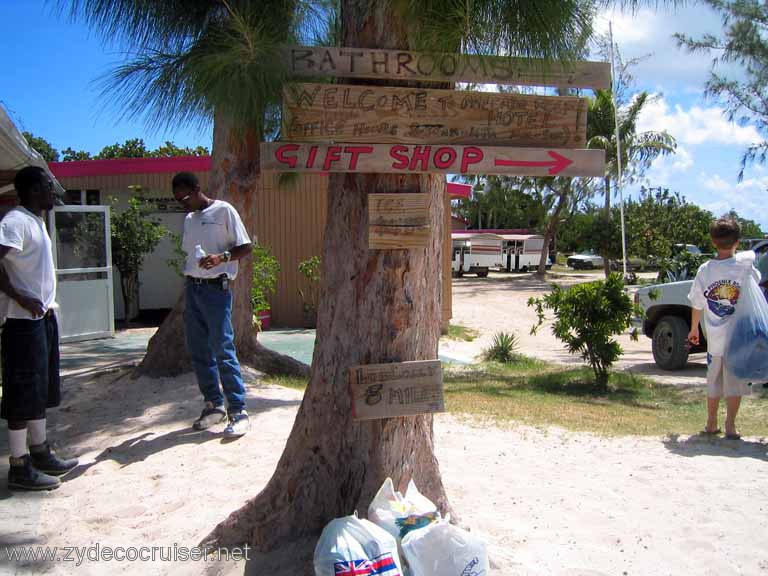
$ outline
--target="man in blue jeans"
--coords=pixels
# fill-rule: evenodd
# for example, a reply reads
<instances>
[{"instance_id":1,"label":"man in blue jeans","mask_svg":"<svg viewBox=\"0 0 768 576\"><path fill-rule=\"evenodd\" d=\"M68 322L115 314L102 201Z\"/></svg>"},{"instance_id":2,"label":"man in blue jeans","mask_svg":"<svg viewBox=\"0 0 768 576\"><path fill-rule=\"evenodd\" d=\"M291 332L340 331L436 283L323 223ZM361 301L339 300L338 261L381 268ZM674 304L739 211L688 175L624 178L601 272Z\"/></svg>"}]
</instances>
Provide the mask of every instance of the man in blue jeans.
<instances>
[{"instance_id":1,"label":"man in blue jeans","mask_svg":"<svg viewBox=\"0 0 768 576\"><path fill-rule=\"evenodd\" d=\"M205 405L200 417L193 424L194 429L202 430L219 423L228 417L228 423L224 431L225 437L240 437L251 428L245 406L245 389L234 345L234 334L231 319L233 297L230 287L238 272L238 261L252 253L252 246L246 230L236 210L227 202L210 199L203 194L196 175L183 171L173 178L172 187L175 199L182 204L188 213L185 219L182 247L186 255L184 271L185 279L185 310L184 314L187 343ZM224 406L225 396L227 403L226 412Z\"/></svg>"}]
</instances>

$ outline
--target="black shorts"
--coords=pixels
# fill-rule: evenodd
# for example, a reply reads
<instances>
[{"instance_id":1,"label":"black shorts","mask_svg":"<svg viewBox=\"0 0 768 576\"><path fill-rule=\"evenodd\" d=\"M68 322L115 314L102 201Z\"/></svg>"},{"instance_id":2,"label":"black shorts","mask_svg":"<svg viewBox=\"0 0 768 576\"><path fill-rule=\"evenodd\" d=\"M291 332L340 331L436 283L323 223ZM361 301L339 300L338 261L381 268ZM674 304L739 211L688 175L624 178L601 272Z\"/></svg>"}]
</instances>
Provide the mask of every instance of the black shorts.
<instances>
[{"instance_id":1,"label":"black shorts","mask_svg":"<svg viewBox=\"0 0 768 576\"><path fill-rule=\"evenodd\" d=\"M3 327L0 342L2 349L2 380L3 392L0 404L0 418L10 421L25 421L45 418L46 408L59 406L61 398L61 391L59 369L59 338L57 320L53 313L49 312L42 320L7 319Z\"/></svg>"}]
</instances>

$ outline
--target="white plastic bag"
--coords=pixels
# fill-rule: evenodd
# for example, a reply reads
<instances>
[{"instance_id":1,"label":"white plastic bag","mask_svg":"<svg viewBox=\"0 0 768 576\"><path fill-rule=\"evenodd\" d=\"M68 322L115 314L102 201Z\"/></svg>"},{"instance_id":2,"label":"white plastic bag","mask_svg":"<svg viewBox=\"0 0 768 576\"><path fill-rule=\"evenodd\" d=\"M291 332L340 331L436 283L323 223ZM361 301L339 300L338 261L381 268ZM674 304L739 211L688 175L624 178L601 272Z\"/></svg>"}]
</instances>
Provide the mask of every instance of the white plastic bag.
<instances>
[{"instance_id":1,"label":"white plastic bag","mask_svg":"<svg viewBox=\"0 0 768 576\"><path fill-rule=\"evenodd\" d=\"M362 575L379 576L403 576L402 568L395 539L388 533L371 522L352 516L332 520L324 529L316 546L314 556L314 564L315 576L358 576Z\"/></svg>"},{"instance_id":2,"label":"white plastic bag","mask_svg":"<svg viewBox=\"0 0 768 576\"><path fill-rule=\"evenodd\" d=\"M439 519L439 514L434 503L420 493L411 479L409 483L405 496L395 490L391 479L387 478L369 506L368 513L368 518L389 533L399 541L412 530L422 528Z\"/></svg>"},{"instance_id":3,"label":"white plastic bag","mask_svg":"<svg viewBox=\"0 0 768 576\"><path fill-rule=\"evenodd\" d=\"M487 576L490 571L486 545L483 540L458 527L451 525L448 519L444 519L423 529L412 531L403 538L402 545L405 560L409 564L412 576Z\"/></svg>"},{"instance_id":4,"label":"white plastic bag","mask_svg":"<svg viewBox=\"0 0 768 576\"><path fill-rule=\"evenodd\" d=\"M768 382L768 304L763 293L750 273L742 284L741 293L731 323L731 327L724 357L726 369L736 378L752 382Z\"/></svg>"}]
</instances>

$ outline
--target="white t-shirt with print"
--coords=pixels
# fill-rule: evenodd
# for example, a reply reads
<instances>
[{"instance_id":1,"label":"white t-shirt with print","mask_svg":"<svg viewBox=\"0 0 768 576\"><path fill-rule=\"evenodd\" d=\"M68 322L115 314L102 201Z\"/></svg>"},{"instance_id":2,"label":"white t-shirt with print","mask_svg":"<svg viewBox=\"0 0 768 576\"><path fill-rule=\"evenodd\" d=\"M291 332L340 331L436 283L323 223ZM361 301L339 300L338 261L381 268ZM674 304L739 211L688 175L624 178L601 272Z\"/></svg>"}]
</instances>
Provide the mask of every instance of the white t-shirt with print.
<instances>
[{"instance_id":1,"label":"white t-shirt with print","mask_svg":"<svg viewBox=\"0 0 768 576\"><path fill-rule=\"evenodd\" d=\"M751 251L738 253L735 257L722 260L713 259L703 264L699 269L688 297L693 308L703 310L702 318L705 323L708 353L714 356L722 356L724 353L730 320L735 312L744 282L751 277L760 282L760 274L754 266L755 253Z\"/></svg>"},{"instance_id":2,"label":"white t-shirt with print","mask_svg":"<svg viewBox=\"0 0 768 576\"><path fill-rule=\"evenodd\" d=\"M11 248L1 262L7 273L11 285L19 292L40 301L46 311L55 307L56 282L51 241L42 219L23 207L16 207L6 214L0 222L0 245ZM14 300L4 293L0 292L0 318L27 319L37 319L34 315L22 307Z\"/></svg>"},{"instance_id":3,"label":"white t-shirt with print","mask_svg":"<svg viewBox=\"0 0 768 576\"><path fill-rule=\"evenodd\" d=\"M203 210L197 211L187 214L184 224L182 247L186 255L184 275L198 278L214 278L226 273L230 281L237 277L238 269L238 262L234 260L208 270L201 268L198 264L199 258L196 254L196 246L200 245L206 255L221 254L235 247L250 243L250 239L238 213L229 203L219 200L214 200L212 204Z\"/></svg>"}]
</instances>

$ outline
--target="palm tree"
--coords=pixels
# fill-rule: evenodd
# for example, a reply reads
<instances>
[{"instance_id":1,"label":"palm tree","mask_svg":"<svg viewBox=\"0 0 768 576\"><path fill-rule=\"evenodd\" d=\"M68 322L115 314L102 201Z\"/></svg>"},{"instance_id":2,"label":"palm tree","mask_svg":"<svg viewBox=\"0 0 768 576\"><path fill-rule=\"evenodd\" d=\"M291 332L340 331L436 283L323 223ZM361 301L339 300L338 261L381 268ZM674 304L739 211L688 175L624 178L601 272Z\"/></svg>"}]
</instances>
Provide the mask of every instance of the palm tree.
<instances>
[{"instance_id":1,"label":"palm tree","mask_svg":"<svg viewBox=\"0 0 768 576\"><path fill-rule=\"evenodd\" d=\"M130 46L130 59L103 79L104 92L124 116L144 118L150 128L172 127L180 124L206 126L213 120L212 169L208 194L233 203L252 237L256 232L255 196L259 188L259 146L279 104L285 73L278 50L286 43L311 40L314 36L327 34L324 2L309 3L302 0L179 0L156 2L129 0L58 0L62 10L68 10L71 17L84 19L107 40ZM239 357L265 371L307 375L307 367L290 358L275 353L258 344L252 325L252 312L250 300L251 263L249 258L241 263L241 271L234 285L233 323ZM152 339L138 372L154 376L176 375L191 368L191 361L183 343L183 297Z\"/></svg>"},{"instance_id":2,"label":"palm tree","mask_svg":"<svg viewBox=\"0 0 768 576\"><path fill-rule=\"evenodd\" d=\"M472 199L468 200L462 208L463 215L469 219L473 228L482 229L513 228L538 228L543 220L547 208L536 184L537 179L531 178L490 175L478 178L470 177L462 179L468 183L474 183Z\"/></svg>"},{"instance_id":3,"label":"palm tree","mask_svg":"<svg viewBox=\"0 0 768 576\"><path fill-rule=\"evenodd\" d=\"M629 180L639 175L658 157L674 153L676 149L676 140L666 132L649 131L638 133L637 128L638 119L643 109L651 101L648 92L641 92L623 109L619 109L619 144L616 138L615 110L612 92L608 90L598 90L589 104L587 126L588 148L604 149L606 153L606 170L603 178L604 198L604 219L610 219L612 184L617 180L620 160L622 177ZM609 263L607 253L604 257L605 274L609 274ZM619 147L622 152L619 160L618 152Z\"/></svg>"},{"instance_id":4,"label":"palm tree","mask_svg":"<svg viewBox=\"0 0 768 576\"><path fill-rule=\"evenodd\" d=\"M205 541L213 546L248 543L267 550L304 536L316 535L329 519L366 509L383 480L389 476L401 490L411 478L445 513L450 510L434 453L431 415L356 423L351 416L348 382L348 368L361 364L436 358L441 322L441 293L444 177L433 175L403 177L385 174L338 174L330 176L327 220L323 251L324 266L315 350L311 376L294 426L274 475L262 492L220 524ZM214 119L214 180L223 196L233 184L238 207L242 210L259 183L257 146L264 116L282 78L271 64L278 61L273 48L301 31L301 16L313 9L318 20L330 15L328 5L317 11L318 3L232 0L179 0L156 2L133 0L79 0L75 8L108 34L127 31L146 48L135 74L129 67L125 78L150 78L149 90L127 84L128 101L141 110L182 110L174 118L198 119L200 109ZM590 0L539 0L523 2L492 0L342 0L336 10L340 45L351 47L468 51L569 60L576 52L576 40L589 32L596 5ZM429 194L432 241L428 249L371 251L367 247L367 192L418 191ZM305 566L294 566L296 574L307 570Z\"/></svg>"}]
</instances>

